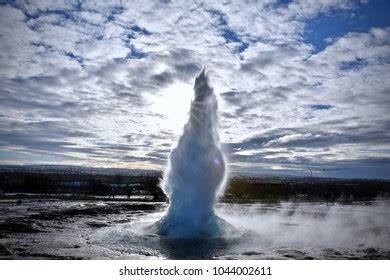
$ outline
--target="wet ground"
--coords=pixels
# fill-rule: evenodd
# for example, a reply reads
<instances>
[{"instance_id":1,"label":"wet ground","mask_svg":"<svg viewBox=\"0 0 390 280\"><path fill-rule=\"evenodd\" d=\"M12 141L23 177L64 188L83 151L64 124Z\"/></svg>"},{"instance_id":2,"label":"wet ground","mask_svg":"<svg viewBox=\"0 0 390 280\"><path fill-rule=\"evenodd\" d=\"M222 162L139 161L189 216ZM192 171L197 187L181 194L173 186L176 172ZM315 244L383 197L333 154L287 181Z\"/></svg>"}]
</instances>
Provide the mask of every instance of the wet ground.
<instances>
[{"instance_id":1,"label":"wet ground","mask_svg":"<svg viewBox=\"0 0 390 280\"><path fill-rule=\"evenodd\" d=\"M10 198L0 200L0 259L390 259L390 228L389 223L390 201L370 201L349 203L301 202L233 204L221 203L216 206L217 214L238 229L238 233L223 238L209 239L168 239L148 231L148 226L162 217L167 207L167 203L145 202L108 201L91 200L85 201L54 199L42 199L26 198L19 201Z\"/></svg>"}]
</instances>

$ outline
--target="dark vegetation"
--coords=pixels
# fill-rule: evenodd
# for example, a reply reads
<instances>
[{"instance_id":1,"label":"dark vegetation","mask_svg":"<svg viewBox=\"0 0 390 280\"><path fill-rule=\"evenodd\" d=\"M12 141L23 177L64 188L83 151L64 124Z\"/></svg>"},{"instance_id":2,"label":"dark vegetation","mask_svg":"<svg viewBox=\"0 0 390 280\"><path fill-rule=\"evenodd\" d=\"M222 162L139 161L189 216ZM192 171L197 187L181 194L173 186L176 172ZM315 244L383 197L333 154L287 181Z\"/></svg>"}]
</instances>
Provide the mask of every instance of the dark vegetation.
<instances>
[{"instance_id":1,"label":"dark vegetation","mask_svg":"<svg viewBox=\"0 0 390 280\"><path fill-rule=\"evenodd\" d=\"M110 198L114 198L120 196L124 196L130 199L136 199L141 197L145 200L162 201L166 201L166 196L159 186L159 182L161 178L161 173L156 172L133 174L100 174L90 170L85 170L81 168L64 168L66 169L52 168L45 169L39 168L20 168L12 169L0 170L0 193L20 193L43 194L68 194L76 196L106 196Z\"/></svg>"},{"instance_id":2,"label":"dark vegetation","mask_svg":"<svg viewBox=\"0 0 390 280\"><path fill-rule=\"evenodd\" d=\"M45 168L36 168L20 167L18 168L0 168L0 193L23 193L61 195L65 194L80 197L101 196L107 198L138 200L167 201L167 197L158 185L162 177L162 173L148 171L115 173L115 169L110 172L99 172L93 169L88 169L72 167L62 168L57 167ZM265 199L274 200L288 200L292 199L311 200L343 201L366 200L384 197L390 197L390 181L378 180L362 180L356 179L348 180L329 178L280 177L270 176L255 177L251 176L234 176L229 180L222 200L227 201L241 201Z\"/></svg>"},{"instance_id":3,"label":"dark vegetation","mask_svg":"<svg viewBox=\"0 0 390 280\"><path fill-rule=\"evenodd\" d=\"M381 180L372 180L352 179L346 180L342 179L328 178L282 177L255 178L238 176L231 179L225 191L224 199L233 200L263 199L278 200L288 200L292 199L337 201L369 200L378 198L390 197L390 182Z\"/></svg>"}]
</instances>

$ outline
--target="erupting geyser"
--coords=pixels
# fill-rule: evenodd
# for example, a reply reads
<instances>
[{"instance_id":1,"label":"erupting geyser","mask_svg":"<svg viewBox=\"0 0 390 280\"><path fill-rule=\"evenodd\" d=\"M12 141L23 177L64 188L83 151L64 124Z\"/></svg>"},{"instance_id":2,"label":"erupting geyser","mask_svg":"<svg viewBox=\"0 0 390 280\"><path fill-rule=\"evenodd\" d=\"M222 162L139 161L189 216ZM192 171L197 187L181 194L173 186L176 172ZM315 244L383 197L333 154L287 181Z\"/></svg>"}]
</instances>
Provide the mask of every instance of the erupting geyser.
<instances>
[{"instance_id":1,"label":"erupting geyser","mask_svg":"<svg viewBox=\"0 0 390 280\"><path fill-rule=\"evenodd\" d=\"M191 104L190 115L176 147L172 150L169 165L164 175L162 186L171 200L167 214L156 224L159 234L171 237L189 238L206 236L211 237L216 237L224 235L227 229L231 227L229 224L215 214L214 207L215 201L225 182L226 174L226 164L219 140L217 112L218 107L217 100L209 83L205 67L196 78L194 87L195 97Z\"/></svg>"}]
</instances>

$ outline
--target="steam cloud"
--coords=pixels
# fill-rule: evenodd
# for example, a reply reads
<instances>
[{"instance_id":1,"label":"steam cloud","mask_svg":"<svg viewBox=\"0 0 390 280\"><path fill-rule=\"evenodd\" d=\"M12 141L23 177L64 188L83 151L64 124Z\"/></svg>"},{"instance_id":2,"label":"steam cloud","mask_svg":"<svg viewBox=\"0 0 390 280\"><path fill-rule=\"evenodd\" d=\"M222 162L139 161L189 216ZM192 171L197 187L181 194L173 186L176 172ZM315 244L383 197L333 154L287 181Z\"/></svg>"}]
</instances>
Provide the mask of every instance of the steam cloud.
<instances>
[{"instance_id":1,"label":"steam cloud","mask_svg":"<svg viewBox=\"0 0 390 280\"><path fill-rule=\"evenodd\" d=\"M195 98L191 103L190 116L176 147L171 153L169 165L164 175L163 187L170 199L170 205L167 213L158 223L158 230L160 234L172 237L221 236L228 227L228 223L216 216L214 209L215 200L224 185L226 177L226 164L219 140L217 112L218 107L217 100L209 83L205 68L196 76L194 88Z\"/></svg>"}]
</instances>

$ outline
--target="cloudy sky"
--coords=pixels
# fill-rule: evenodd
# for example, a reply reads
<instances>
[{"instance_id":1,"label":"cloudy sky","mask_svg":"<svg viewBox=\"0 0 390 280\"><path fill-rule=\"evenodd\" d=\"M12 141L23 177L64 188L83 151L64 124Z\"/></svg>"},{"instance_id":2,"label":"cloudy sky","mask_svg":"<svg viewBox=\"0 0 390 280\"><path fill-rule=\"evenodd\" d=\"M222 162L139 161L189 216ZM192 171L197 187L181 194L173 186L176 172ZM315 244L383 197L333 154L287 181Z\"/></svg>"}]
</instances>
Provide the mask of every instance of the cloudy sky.
<instances>
[{"instance_id":1,"label":"cloudy sky","mask_svg":"<svg viewBox=\"0 0 390 280\"><path fill-rule=\"evenodd\" d=\"M306 0L284 1L168 1L1 1L0 16L0 164L70 164L105 167L162 169L187 117L195 76L205 62L219 102L221 140L232 170L265 173L307 175L309 166L317 176L390 178L390 1Z\"/></svg>"}]
</instances>

